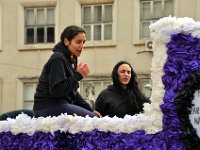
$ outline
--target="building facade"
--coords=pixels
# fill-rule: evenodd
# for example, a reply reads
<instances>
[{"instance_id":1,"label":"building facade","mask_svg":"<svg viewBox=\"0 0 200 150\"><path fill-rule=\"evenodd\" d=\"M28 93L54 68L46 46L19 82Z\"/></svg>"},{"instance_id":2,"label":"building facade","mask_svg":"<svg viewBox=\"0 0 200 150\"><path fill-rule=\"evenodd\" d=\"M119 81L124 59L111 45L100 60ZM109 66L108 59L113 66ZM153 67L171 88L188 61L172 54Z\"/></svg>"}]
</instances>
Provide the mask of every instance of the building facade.
<instances>
[{"instance_id":1,"label":"building facade","mask_svg":"<svg viewBox=\"0 0 200 150\"><path fill-rule=\"evenodd\" d=\"M59 40L61 33L66 26L74 24L83 27L87 33L87 39L86 46L79 60L89 65L90 69L90 75L81 81L79 90L83 97L87 99L94 100L101 90L112 82L110 76L113 67L119 60L125 60L131 63L138 76L142 89L148 97L151 93L149 86L151 83L151 60L153 55L152 51L150 34L148 26L161 18L169 15L177 17L190 17L197 21L200 20L200 0L107 0L0 0L0 90L0 113L20 109L32 109L34 92L43 66L52 53L52 49Z\"/></svg>"}]
</instances>

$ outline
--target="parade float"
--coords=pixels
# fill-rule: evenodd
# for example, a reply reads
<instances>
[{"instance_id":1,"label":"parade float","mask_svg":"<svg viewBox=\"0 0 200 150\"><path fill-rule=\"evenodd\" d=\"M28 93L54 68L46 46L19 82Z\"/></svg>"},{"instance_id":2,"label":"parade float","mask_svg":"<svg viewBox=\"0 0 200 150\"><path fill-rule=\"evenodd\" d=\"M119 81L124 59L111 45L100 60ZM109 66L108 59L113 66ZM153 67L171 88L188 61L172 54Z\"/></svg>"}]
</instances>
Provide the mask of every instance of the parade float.
<instances>
[{"instance_id":1,"label":"parade float","mask_svg":"<svg viewBox=\"0 0 200 150\"><path fill-rule=\"evenodd\" d=\"M115 117L91 118L87 116L86 117L74 116L63 114L57 117L36 118L32 118L24 114L20 114L14 119L9 118L5 121L0 121L0 150L8 149L11 150L17 149L22 150L57 150L61 149L66 150L118 150L122 149L146 150L183 150L187 149L192 150L200 150L200 145L199 132L200 115L198 115L198 93L200 85L200 22L196 22L190 18L165 17L159 20L150 26L151 35L153 42L153 54L151 69L152 89L151 104L144 104L144 113L131 116L127 115L123 119ZM195 98L197 102L193 102Z\"/></svg>"}]
</instances>

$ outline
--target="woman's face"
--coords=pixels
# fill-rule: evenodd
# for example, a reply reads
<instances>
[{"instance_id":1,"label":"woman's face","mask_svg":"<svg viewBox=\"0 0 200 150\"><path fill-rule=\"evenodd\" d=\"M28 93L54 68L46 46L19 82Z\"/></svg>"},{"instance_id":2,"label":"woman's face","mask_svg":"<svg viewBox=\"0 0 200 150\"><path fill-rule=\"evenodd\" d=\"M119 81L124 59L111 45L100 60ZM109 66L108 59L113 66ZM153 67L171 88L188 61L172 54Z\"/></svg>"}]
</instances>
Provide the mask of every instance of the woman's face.
<instances>
[{"instance_id":1,"label":"woman's face","mask_svg":"<svg viewBox=\"0 0 200 150\"><path fill-rule=\"evenodd\" d=\"M64 42L65 44L68 48L71 53L77 57L78 57L80 56L82 51L85 46L86 37L85 33L81 33L77 34L71 41L68 41L65 37Z\"/></svg>"},{"instance_id":2,"label":"woman's face","mask_svg":"<svg viewBox=\"0 0 200 150\"><path fill-rule=\"evenodd\" d=\"M119 80L122 86L122 87L126 88L126 85L130 82L131 74L131 69L129 65L127 64L123 64L119 66L118 70L118 74Z\"/></svg>"}]
</instances>

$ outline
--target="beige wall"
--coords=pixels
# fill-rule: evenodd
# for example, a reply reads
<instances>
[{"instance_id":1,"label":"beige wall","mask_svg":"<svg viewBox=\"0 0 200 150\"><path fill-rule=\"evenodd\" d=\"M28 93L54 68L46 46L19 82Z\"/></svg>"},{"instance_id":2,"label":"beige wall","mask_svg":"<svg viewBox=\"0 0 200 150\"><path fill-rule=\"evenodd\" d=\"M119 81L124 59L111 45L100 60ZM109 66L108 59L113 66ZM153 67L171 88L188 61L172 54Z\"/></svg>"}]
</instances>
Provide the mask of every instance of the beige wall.
<instances>
[{"instance_id":1,"label":"beige wall","mask_svg":"<svg viewBox=\"0 0 200 150\"><path fill-rule=\"evenodd\" d=\"M33 45L23 45L24 37L24 23L23 8L27 6L47 6L51 5L56 7L56 42L59 41L60 34L65 27L72 24L81 25L81 4L90 3L113 2L114 16L114 40L112 41L97 43L86 42L87 46L79 60L89 64L91 71L90 76L101 76L105 75L109 76L114 65L118 60L126 60L130 62L135 70L141 77L150 76L151 60L153 53L145 51L145 40L139 40L139 0L0 0L0 113L6 112L11 110L23 108L23 83L27 80L36 82L44 64L51 54L51 50L54 44L40 45L39 44ZM191 17L196 20L200 20L200 0L174 0L175 12L175 17Z\"/></svg>"}]
</instances>

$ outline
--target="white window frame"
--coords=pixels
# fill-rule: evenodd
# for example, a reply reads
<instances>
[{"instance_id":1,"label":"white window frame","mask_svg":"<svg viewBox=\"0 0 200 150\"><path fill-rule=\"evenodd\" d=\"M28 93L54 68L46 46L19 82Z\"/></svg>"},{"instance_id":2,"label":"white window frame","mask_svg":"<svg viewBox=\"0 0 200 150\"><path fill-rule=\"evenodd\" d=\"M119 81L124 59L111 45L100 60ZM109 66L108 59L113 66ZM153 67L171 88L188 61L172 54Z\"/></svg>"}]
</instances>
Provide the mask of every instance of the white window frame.
<instances>
[{"instance_id":1,"label":"white window frame","mask_svg":"<svg viewBox=\"0 0 200 150\"><path fill-rule=\"evenodd\" d=\"M53 9L54 11L54 16L55 14L55 7L26 7L28 8L24 8L25 14L25 34L24 43L27 44L41 44L54 43L55 39L55 17L54 20L54 24L47 24L47 10L49 9ZM34 14L34 23L36 24L32 25L27 25L26 22L27 17L26 14L29 10L32 10ZM38 10L43 10L43 13L45 18L44 19L44 23L46 24L40 25L36 22L39 20L35 19L38 17L36 15ZM52 42L48 42L47 39L48 38L47 35L47 29L50 27L54 29L54 35L53 40ZM45 41L41 42L38 42L37 35L37 29L40 28L44 29L43 40ZM34 38L32 43L28 43L27 33L26 33L28 29L33 29L34 33L33 38Z\"/></svg>"},{"instance_id":2,"label":"white window frame","mask_svg":"<svg viewBox=\"0 0 200 150\"><path fill-rule=\"evenodd\" d=\"M150 22L150 24L154 23L155 22L161 18L164 17L164 11L165 1L172 1L172 6L174 2L174 0L141 0L140 5L140 11L141 13L141 3L146 3L146 2L150 3L150 14L151 18L149 19L144 20L142 21L141 18L140 19L140 39L149 39L150 37L151 36L147 37L143 37L141 36L142 32L141 34L142 30L142 22L149 22ZM153 6L154 8L154 2L161 2L161 13L162 13L160 18L152 18L153 13L154 9ZM140 13L140 17L143 15ZM169 14L172 15L174 14Z\"/></svg>"},{"instance_id":3,"label":"white window frame","mask_svg":"<svg viewBox=\"0 0 200 150\"><path fill-rule=\"evenodd\" d=\"M16 91L17 94L16 99L16 109L24 109L24 86L25 84L29 84L34 83L35 85L38 84L39 78L38 76L34 76L32 77L20 77L17 79L17 83L16 86L17 86Z\"/></svg>"},{"instance_id":4,"label":"white window frame","mask_svg":"<svg viewBox=\"0 0 200 150\"><path fill-rule=\"evenodd\" d=\"M106 41L104 31L105 33L105 29L104 29L106 25L110 25L113 26L113 20L112 20L109 22L101 22L103 21L99 22L89 23L85 23L83 22L84 12L83 12L85 7L89 7L91 10L91 16L94 20L94 8L97 7L101 7L102 12L101 15L101 19L104 20L105 14L105 8L106 6L110 6L113 7L113 6L112 2L111 4L103 4L87 5L83 5L82 8L82 26L84 29L84 26L90 26L90 38L91 36L90 40L86 40L89 41ZM95 40L94 37L94 27L97 25L101 27L101 33L100 37L101 36L99 40ZM112 40L112 39L113 38L111 34L111 39L109 39L107 40ZM112 35L112 30L111 33ZM113 17L113 14L112 15Z\"/></svg>"},{"instance_id":5,"label":"white window frame","mask_svg":"<svg viewBox=\"0 0 200 150\"><path fill-rule=\"evenodd\" d=\"M146 40L150 40L152 38L145 39L141 39L140 36L140 0L134 0L133 3L133 9L134 7L133 14L133 35L136 35L134 36L133 37L133 45L136 46L140 46L145 44ZM179 4L178 1L174 0L173 0L174 12L175 17L177 13L178 15L178 8ZM144 50L143 48L142 51Z\"/></svg>"},{"instance_id":6,"label":"white window frame","mask_svg":"<svg viewBox=\"0 0 200 150\"><path fill-rule=\"evenodd\" d=\"M117 45L117 16L117 1L115 0L94 0L96 1L92 0L78 0L79 2L80 16L76 16L80 18L81 18L82 15L81 10L81 6L83 5L87 5L104 4L112 4L113 17L112 21L113 19L112 26L112 38L111 40L95 41L87 41L86 43L86 47L100 47L104 46L113 47ZM82 23L80 22L79 22L80 24ZM76 12L75 14L77 14Z\"/></svg>"},{"instance_id":7,"label":"white window frame","mask_svg":"<svg viewBox=\"0 0 200 150\"><path fill-rule=\"evenodd\" d=\"M36 82L27 82L29 83L24 83L23 94L23 109L28 109L32 110L34 102L34 96L37 86L38 83ZM33 93L33 95L32 99L25 99L25 95L26 93L25 92L26 88L25 90L26 85L30 85L33 86L33 90L34 88L32 95ZM32 104L32 107L31 108L25 107L26 105L26 103Z\"/></svg>"},{"instance_id":8,"label":"white window frame","mask_svg":"<svg viewBox=\"0 0 200 150\"><path fill-rule=\"evenodd\" d=\"M18 35L17 33L18 39L17 37L18 50L36 50L41 49L39 50L46 49L50 49L57 43L59 39L58 30L58 25L57 27L58 21L58 11L59 1L55 0L28 0L30 1L24 0L18 0L18 17L19 15L18 22ZM54 7L55 9L55 26L54 33L55 31L54 43L42 43L30 44L26 44L24 38L25 40L25 13L24 9L28 7Z\"/></svg>"}]
</instances>

